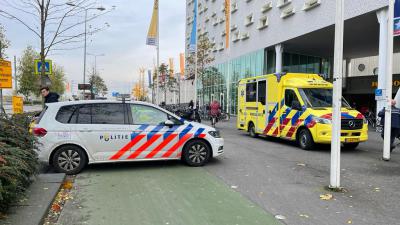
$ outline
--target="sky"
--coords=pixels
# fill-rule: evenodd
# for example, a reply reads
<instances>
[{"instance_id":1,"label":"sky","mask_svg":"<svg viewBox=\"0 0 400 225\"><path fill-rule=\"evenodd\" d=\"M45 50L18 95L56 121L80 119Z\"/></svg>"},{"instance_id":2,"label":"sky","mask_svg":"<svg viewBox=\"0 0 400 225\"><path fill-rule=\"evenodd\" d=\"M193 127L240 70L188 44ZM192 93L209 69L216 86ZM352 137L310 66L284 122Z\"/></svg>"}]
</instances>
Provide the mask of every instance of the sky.
<instances>
[{"instance_id":1,"label":"sky","mask_svg":"<svg viewBox=\"0 0 400 225\"><path fill-rule=\"evenodd\" d=\"M101 77L105 80L110 92L115 91L122 93L130 93L132 86L139 76L139 68L152 68L156 59L156 50L155 46L146 46L146 38L151 18L153 7L153 0L97 0L98 5L110 9L115 5L115 9L99 18L87 24L92 27L104 27L105 22L111 26L87 38L87 52L91 54L102 55L97 57L97 68ZM170 57L174 58L175 70L178 70L179 62L179 53L184 52L185 32L186 0L160 0L159 6L160 20L160 63L167 62ZM18 58L27 46L32 45L39 53L39 38L19 23L15 21L0 17L0 23L5 27L7 39L11 40L11 47L7 50L7 54L11 60L14 55ZM49 54L48 58L52 59L54 63L63 67L66 73L67 82L73 80L75 83L83 81L83 62L84 54L83 48L84 42L78 44L82 48L71 50L54 52ZM89 71L94 65L94 56L87 55L87 67ZM84 24L80 29L84 30ZM0 5L4 3L0 0Z\"/></svg>"}]
</instances>

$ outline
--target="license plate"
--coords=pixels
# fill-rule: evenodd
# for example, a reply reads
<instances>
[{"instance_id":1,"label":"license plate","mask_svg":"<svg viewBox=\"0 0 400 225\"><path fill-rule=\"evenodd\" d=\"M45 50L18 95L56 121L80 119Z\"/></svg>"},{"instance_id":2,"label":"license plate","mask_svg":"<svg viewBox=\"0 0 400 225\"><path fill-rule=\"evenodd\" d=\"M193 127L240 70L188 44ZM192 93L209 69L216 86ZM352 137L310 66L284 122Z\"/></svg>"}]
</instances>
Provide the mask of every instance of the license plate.
<instances>
[{"instance_id":1,"label":"license plate","mask_svg":"<svg viewBox=\"0 0 400 225\"><path fill-rule=\"evenodd\" d=\"M359 142L359 138L346 138L345 141L347 143L352 143Z\"/></svg>"}]
</instances>

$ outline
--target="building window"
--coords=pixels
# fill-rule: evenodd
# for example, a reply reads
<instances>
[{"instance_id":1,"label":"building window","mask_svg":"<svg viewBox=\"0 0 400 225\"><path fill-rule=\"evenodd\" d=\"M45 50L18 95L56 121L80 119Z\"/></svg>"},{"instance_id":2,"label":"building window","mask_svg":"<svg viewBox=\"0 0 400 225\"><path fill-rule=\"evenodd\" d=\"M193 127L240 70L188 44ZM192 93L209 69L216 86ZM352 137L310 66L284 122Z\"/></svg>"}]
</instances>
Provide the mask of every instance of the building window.
<instances>
[{"instance_id":1,"label":"building window","mask_svg":"<svg viewBox=\"0 0 400 225\"><path fill-rule=\"evenodd\" d=\"M233 33L233 42L236 42L240 40L241 39L240 32L241 31L235 31L237 32Z\"/></svg>"},{"instance_id":2,"label":"building window","mask_svg":"<svg viewBox=\"0 0 400 225\"><path fill-rule=\"evenodd\" d=\"M278 0L277 7L280 8L281 8L291 3L293 1L291 0Z\"/></svg>"},{"instance_id":3,"label":"building window","mask_svg":"<svg viewBox=\"0 0 400 225\"><path fill-rule=\"evenodd\" d=\"M237 29L237 25L233 24L233 26L232 24L230 30L233 31L235 31Z\"/></svg>"},{"instance_id":4,"label":"building window","mask_svg":"<svg viewBox=\"0 0 400 225\"><path fill-rule=\"evenodd\" d=\"M306 11L307 11L316 7L320 5L321 4L320 0L306 0L305 4L304 2L303 10Z\"/></svg>"},{"instance_id":5,"label":"building window","mask_svg":"<svg viewBox=\"0 0 400 225\"><path fill-rule=\"evenodd\" d=\"M232 14L238 10L238 5L235 1L235 3L232 3L231 8L231 12Z\"/></svg>"},{"instance_id":6,"label":"building window","mask_svg":"<svg viewBox=\"0 0 400 225\"><path fill-rule=\"evenodd\" d=\"M253 14L251 14L247 16L245 20L245 25L248 26L252 25L254 23L254 19Z\"/></svg>"},{"instance_id":7,"label":"building window","mask_svg":"<svg viewBox=\"0 0 400 225\"><path fill-rule=\"evenodd\" d=\"M221 51L224 49L224 44L225 43L221 42L220 41L218 50Z\"/></svg>"},{"instance_id":8,"label":"building window","mask_svg":"<svg viewBox=\"0 0 400 225\"><path fill-rule=\"evenodd\" d=\"M271 9L272 9L272 1L267 2L265 5L262 6L261 11L263 13L265 13Z\"/></svg>"},{"instance_id":9,"label":"building window","mask_svg":"<svg viewBox=\"0 0 400 225\"><path fill-rule=\"evenodd\" d=\"M221 33L222 38L223 37L226 36L226 31L224 29Z\"/></svg>"},{"instance_id":10,"label":"building window","mask_svg":"<svg viewBox=\"0 0 400 225\"><path fill-rule=\"evenodd\" d=\"M244 40L248 39L250 36L249 32L245 32L247 33L243 33L241 39Z\"/></svg>"},{"instance_id":11,"label":"building window","mask_svg":"<svg viewBox=\"0 0 400 225\"><path fill-rule=\"evenodd\" d=\"M282 11L281 16L281 18L286 18L292 16L295 12L295 10L293 6L291 6L286 8Z\"/></svg>"},{"instance_id":12,"label":"building window","mask_svg":"<svg viewBox=\"0 0 400 225\"><path fill-rule=\"evenodd\" d=\"M268 17L266 16L262 17L261 17L259 21L258 29L261 30L267 27L268 27Z\"/></svg>"},{"instance_id":13,"label":"building window","mask_svg":"<svg viewBox=\"0 0 400 225\"><path fill-rule=\"evenodd\" d=\"M223 17L222 16L219 20L219 24L220 22L221 24L225 22L225 18Z\"/></svg>"}]
</instances>

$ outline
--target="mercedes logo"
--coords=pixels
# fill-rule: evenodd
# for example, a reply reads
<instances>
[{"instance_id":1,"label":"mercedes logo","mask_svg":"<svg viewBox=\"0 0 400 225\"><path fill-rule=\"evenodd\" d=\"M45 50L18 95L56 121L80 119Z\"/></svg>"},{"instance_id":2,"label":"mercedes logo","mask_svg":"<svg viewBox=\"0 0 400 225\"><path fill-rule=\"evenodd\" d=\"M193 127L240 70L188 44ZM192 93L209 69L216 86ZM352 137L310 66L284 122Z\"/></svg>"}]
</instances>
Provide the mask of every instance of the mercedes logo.
<instances>
[{"instance_id":1,"label":"mercedes logo","mask_svg":"<svg viewBox=\"0 0 400 225\"><path fill-rule=\"evenodd\" d=\"M354 128L355 126L355 122L353 121L349 121L348 124L350 128Z\"/></svg>"}]
</instances>

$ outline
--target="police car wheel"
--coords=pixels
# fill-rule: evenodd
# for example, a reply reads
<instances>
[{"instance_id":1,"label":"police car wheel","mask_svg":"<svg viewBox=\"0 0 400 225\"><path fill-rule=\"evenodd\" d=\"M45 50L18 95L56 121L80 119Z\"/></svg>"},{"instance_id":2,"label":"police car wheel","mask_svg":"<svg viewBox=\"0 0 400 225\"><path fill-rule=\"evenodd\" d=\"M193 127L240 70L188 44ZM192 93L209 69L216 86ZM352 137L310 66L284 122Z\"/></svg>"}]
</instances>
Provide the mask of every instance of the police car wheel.
<instances>
[{"instance_id":1,"label":"police car wheel","mask_svg":"<svg viewBox=\"0 0 400 225\"><path fill-rule=\"evenodd\" d=\"M250 123L249 126L248 131L250 136L254 138L258 137L258 135L255 131L255 127L253 123Z\"/></svg>"},{"instance_id":2,"label":"police car wheel","mask_svg":"<svg viewBox=\"0 0 400 225\"><path fill-rule=\"evenodd\" d=\"M87 163L87 158L85 152L80 148L76 146L71 145L67 145L58 149L53 156L52 163L52 164L58 172L64 173L68 175L78 174L85 166Z\"/></svg>"},{"instance_id":3,"label":"police car wheel","mask_svg":"<svg viewBox=\"0 0 400 225\"><path fill-rule=\"evenodd\" d=\"M298 142L300 147L305 150L311 150L314 146L314 142L311 134L309 130L305 129L301 130L298 136Z\"/></svg>"},{"instance_id":4,"label":"police car wheel","mask_svg":"<svg viewBox=\"0 0 400 225\"><path fill-rule=\"evenodd\" d=\"M186 145L183 151L183 158L186 163L190 166L202 166L209 161L211 151L209 147L204 141L200 140L195 140L193 141L192 141Z\"/></svg>"}]
</instances>

